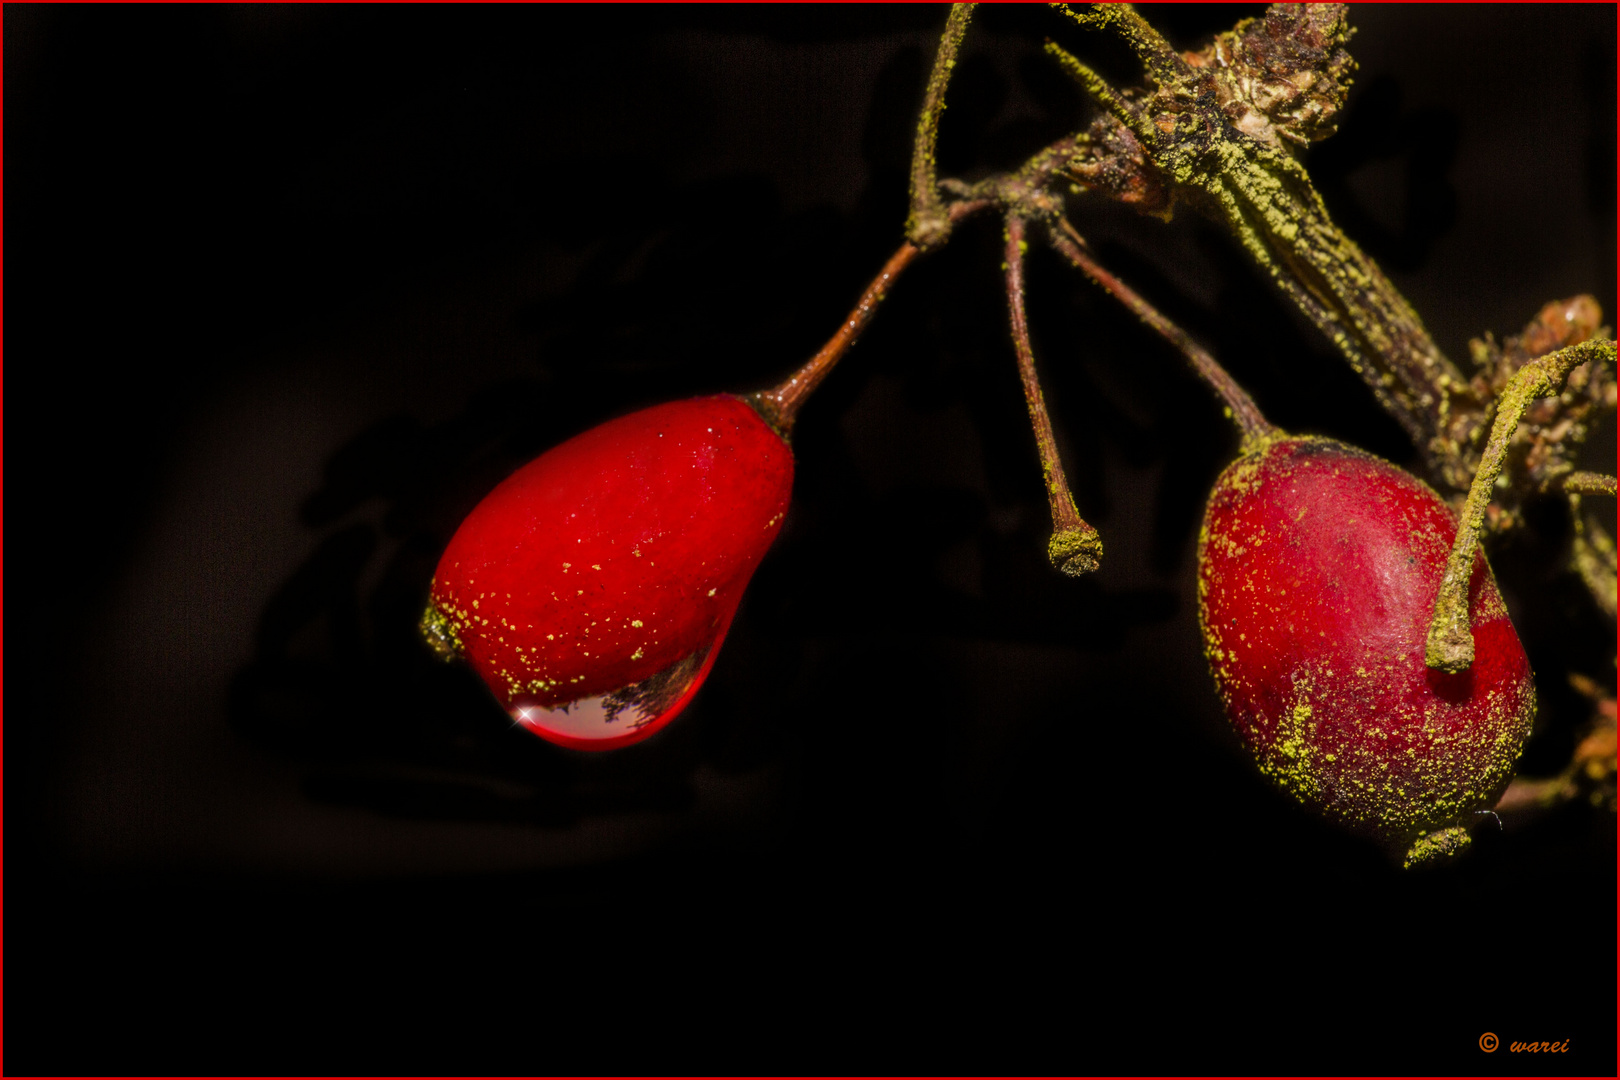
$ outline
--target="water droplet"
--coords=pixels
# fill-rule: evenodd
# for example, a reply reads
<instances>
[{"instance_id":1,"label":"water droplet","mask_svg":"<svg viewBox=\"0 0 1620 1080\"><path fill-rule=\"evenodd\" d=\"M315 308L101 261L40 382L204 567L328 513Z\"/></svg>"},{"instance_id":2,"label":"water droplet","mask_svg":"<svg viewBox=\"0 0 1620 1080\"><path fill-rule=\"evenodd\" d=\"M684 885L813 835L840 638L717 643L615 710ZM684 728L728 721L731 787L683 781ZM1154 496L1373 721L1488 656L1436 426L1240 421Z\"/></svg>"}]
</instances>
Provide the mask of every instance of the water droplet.
<instances>
[{"instance_id":1,"label":"water droplet","mask_svg":"<svg viewBox=\"0 0 1620 1080\"><path fill-rule=\"evenodd\" d=\"M546 705L529 695L514 697L507 708L513 720L533 733L552 742L575 749L606 750L645 739L675 718L686 706L707 677L724 634L664 670L634 684L606 694L593 695L558 704Z\"/></svg>"}]
</instances>

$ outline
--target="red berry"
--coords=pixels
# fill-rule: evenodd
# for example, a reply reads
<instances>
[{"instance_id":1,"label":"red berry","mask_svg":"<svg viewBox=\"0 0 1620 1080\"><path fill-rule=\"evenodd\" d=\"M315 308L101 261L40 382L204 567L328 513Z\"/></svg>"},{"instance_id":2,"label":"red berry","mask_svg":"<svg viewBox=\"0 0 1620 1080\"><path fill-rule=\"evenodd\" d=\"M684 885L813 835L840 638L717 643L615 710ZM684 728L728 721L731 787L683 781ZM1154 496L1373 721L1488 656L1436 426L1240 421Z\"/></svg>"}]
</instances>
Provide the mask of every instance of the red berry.
<instances>
[{"instance_id":1,"label":"red berry","mask_svg":"<svg viewBox=\"0 0 1620 1080\"><path fill-rule=\"evenodd\" d=\"M1535 715L1535 694L1529 665L1483 554L1477 557L1469 589L1476 657L1468 670L1451 676L1425 666L1425 644L1433 607L1458 522L1432 489L1399 468L1350 446L1322 438L1276 438L1236 461L1219 478L1206 510L1199 546L1199 606L1206 651L1229 718L1263 773L1302 803L1356 832L1405 851L1407 866L1462 849L1474 814L1493 805L1510 781Z\"/></svg>"},{"instance_id":2,"label":"red berry","mask_svg":"<svg viewBox=\"0 0 1620 1080\"><path fill-rule=\"evenodd\" d=\"M461 656L478 672L516 722L554 743L581 749L608 749L641 740L664 726L682 710L706 678L753 571L778 533L789 503L794 467L788 444L752 407L737 396L711 396L652 407L593 428L541 455L500 484L462 523L438 565L422 630L445 656Z\"/></svg>"}]
</instances>

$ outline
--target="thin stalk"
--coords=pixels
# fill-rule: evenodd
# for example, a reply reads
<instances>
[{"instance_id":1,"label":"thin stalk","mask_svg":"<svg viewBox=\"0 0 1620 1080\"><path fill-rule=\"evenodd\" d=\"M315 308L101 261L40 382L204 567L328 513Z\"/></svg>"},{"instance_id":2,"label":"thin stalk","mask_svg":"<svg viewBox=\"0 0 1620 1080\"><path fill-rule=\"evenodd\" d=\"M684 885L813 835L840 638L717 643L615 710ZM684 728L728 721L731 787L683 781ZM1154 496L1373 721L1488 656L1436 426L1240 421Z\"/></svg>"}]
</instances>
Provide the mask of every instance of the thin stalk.
<instances>
[{"instance_id":1,"label":"thin stalk","mask_svg":"<svg viewBox=\"0 0 1620 1080\"><path fill-rule=\"evenodd\" d=\"M749 395L748 400L784 438L790 433L798 412L808 397L855 342L885 297L890 284L922 251L908 240L892 255L876 278L868 285L855 306L828 342L807 362L782 383L772 389Z\"/></svg>"},{"instance_id":2,"label":"thin stalk","mask_svg":"<svg viewBox=\"0 0 1620 1080\"><path fill-rule=\"evenodd\" d=\"M1570 494L1589 494L1615 496L1617 492L1617 477L1585 471L1574 471L1564 475L1561 487L1563 491Z\"/></svg>"},{"instance_id":3,"label":"thin stalk","mask_svg":"<svg viewBox=\"0 0 1620 1080\"><path fill-rule=\"evenodd\" d=\"M1611 619L1617 616L1617 553L1614 541L1594 516L1585 511L1582 506L1582 495L1568 493L1573 529L1571 563L1600 607Z\"/></svg>"},{"instance_id":4,"label":"thin stalk","mask_svg":"<svg viewBox=\"0 0 1620 1080\"><path fill-rule=\"evenodd\" d=\"M1097 531L1079 516L1066 478L1036 372L1024 303L1023 256L1026 249L1024 219L1011 213L1006 218L1005 276L1012 336L1024 392L1040 456L1054 530L1048 545L1048 557L1056 569L1075 577L1097 569L1102 555L1102 541Z\"/></svg>"},{"instance_id":5,"label":"thin stalk","mask_svg":"<svg viewBox=\"0 0 1620 1080\"><path fill-rule=\"evenodd\" d=\"M1083 238L1064 217L1057 228L1049 229L1049 239L1053 247L1094 282L1180 351L1192 366L1195 372L1223 401L1226 414L1238 426L1242 439L1242 452L1247 452L1276 435L1279 430L1265 419L1252 399L1218 362L1186 333L1093 259Z\"/></svg>"},{"instance_id":6,"label":"thin stalk","mask_svg":"<svg viewBox=\"0 0 1620 1080\"><path fill-rule=\"evenodd\" d=\"M1496 419L1471 486L1438 596L1426 644L1426 666L1455 674L1470 667L1474 654L1472 629L1468 608L1468 589L1478 546L1478 535L1510 441L1532 400L1557 395L1571 371L1580 365L1605 359L1613 363L1616 353L1615 341L1591 341L1570 346L1527 362L1514 376L1498 397Z\"/></svg>"},{"instance_id":7,"label":"thin stalk","mask_svg":"<svg viewBox=\"0 0 1620 1080\"><path fill-rule=\"evenodd\" d=\"M936 177L937 167L936 151L939 123L945 107L945 93L956 62L956 56L972 15L974 3L953 4L937 51L915 137L911 171L911 212L905 231L910 242L925 250L940 244L950 233L952 218L945 211Z\"/></svg>"}]
</instances>

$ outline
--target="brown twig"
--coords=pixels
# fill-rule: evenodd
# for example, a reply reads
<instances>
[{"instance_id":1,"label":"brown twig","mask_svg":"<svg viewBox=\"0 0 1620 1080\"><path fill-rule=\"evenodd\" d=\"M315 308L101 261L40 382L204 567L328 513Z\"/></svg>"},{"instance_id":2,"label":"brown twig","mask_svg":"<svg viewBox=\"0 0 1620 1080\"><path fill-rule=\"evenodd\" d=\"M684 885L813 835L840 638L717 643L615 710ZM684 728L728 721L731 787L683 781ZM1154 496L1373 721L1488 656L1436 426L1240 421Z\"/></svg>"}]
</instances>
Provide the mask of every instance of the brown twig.
<instances>
[{"instance_id":1,"label":"brown twig","mask_svg":"<svg viewBox=\"0 0 1620 1080\"><path fill-rule=\"evenodd\" d=\"M1561 486L1563 491L1569 494L1587 494L1617 496L1617 477L1585 471L1574 471L1564 475Z\"/></svg>"},{"instance_id":2,"label":"brown twig","mask_svg":"<svg viewBox=\"0 0 1620 1080\"><path fill-rule=\"evenodd\" d=\"M1067 575L1078 576L1097 569L1102 555L1102 541L1097 531L1080 517L1070 492L1036 372L1024 304L1023 255L1027 248L1025 220L1011 212L1006 219L1005 276L1012 336L1024 392L1041 461L1054 529L1048 545L1048 557L1054 566Z\"/></svg>"},{"instance_id":3,"label":"brown twig","mask_svg":"<svg viewBox=\"0 0 1620 1080\"><path fill-rule=\"evenodd\" d=\"M944 209L936 177L936 149L939 123L945 107L945 92L956 63L956 56L972 14L974 3L953 5L940 41L919 119L914 144L911 171L911 211L906 230L909 242L924 250L939 246L948 236L954 219Z\"/></svg>"},{"instance_id":4,"label":"brown twig","mask_svg":"<svg viewBox=\"0 0 1620 1080\"><path fill-rule=\"evenodd\" d=\"M1252 399L1218 362L1186 333L1093 259L1083 238L1066 218L1061 218L1058 228L1049 229L1049 240L1054 248L1093 281L1179 350L1191 364L1197 374L1223 401L1226 413L1239 428L1245 451L1276 434L1279 430L1265 419Z\"/></svg>"},{"instance_id":5,"label":"brown twig","mask_svg":"<svg viewBox=\"0 0 1620 1080\"><path fill-rule=\"evenodd\" d=\"M1437 600L1427 640L1426 659L1428 667L1456 674L1470 667L1474 653L1472 630L1468 607L1468 587L1478 545L1479 533L1509 441L1533 399L1556 395L1571 372L1581 364L1606 359L1613 363L1617 350L1614 341L1593 341L1576 344L1530 361L1516 373L1498 397L1496 418L1467 498Z\"/></svg>"}]
</instances>

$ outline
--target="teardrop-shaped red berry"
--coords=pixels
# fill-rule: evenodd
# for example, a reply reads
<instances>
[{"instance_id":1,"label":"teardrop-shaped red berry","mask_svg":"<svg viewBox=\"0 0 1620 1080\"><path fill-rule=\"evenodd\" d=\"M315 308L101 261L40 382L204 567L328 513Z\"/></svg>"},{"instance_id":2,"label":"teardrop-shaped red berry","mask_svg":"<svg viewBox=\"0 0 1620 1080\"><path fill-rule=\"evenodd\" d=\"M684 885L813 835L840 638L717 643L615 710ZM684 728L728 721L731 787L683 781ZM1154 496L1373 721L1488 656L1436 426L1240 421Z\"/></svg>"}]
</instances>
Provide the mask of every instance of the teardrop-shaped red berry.
<instances>
[{"instance_id":1,"label":"teardrop-shaped red berry","mask_svg":"<svg viewBox=\"0 0 1620 1080\"><path fill-rule=\"evenodd\" d=\"M1510 781L1534 717L1536 700L1529 664L1483 554L1477 557L1469 590L1476 656L1470 670L1451 676L1425 666L1426 634L1458 522L1449 508L1421 481L1387 462L1337 441L1319 438L1275 438L1235 462L1221 475L1209 500L1199 544L1199 610L1207 655L1229 718L1263 773L1302 803L1347 827L1405 851L1408 866L1464 847L1474 814L1493 806Z\"/></svg>"},{"instance_id":2,"label":"teardrop-shaped red berry","mask_svg":"<svg viewBox=\"0 0 1620 1080\"><path fill-rule=\"evenodd\" d=\"M634 743L662 728L684 708L708 674L751 576L779 531L792 493L793 457L783 438L745 400L725 394L660 405L602 424L550 450L513 474L479 504L456 531L437 568L422 631L443 655L462 657L477 671L516 722L552 742L579 749L606 749Z\"/></svg>"}]
</instances>

